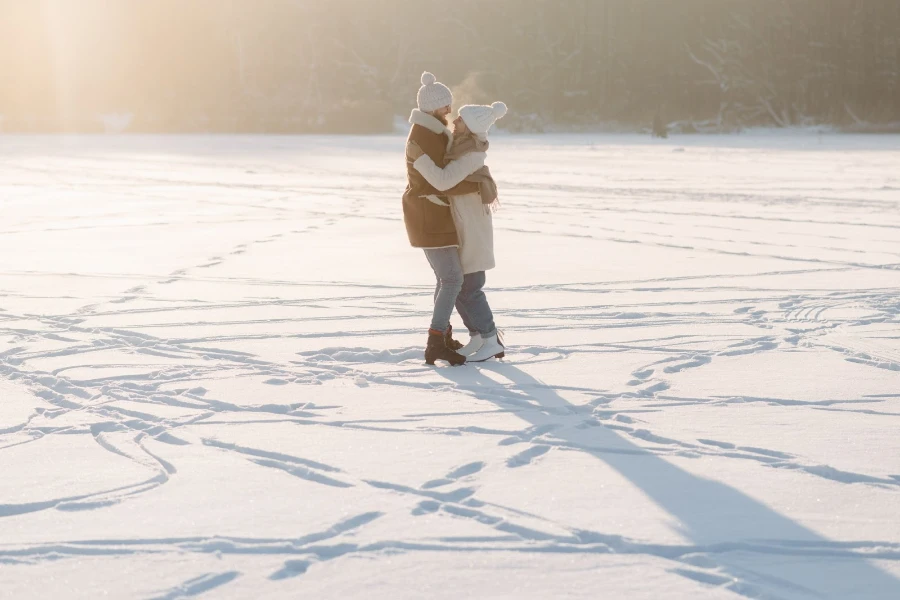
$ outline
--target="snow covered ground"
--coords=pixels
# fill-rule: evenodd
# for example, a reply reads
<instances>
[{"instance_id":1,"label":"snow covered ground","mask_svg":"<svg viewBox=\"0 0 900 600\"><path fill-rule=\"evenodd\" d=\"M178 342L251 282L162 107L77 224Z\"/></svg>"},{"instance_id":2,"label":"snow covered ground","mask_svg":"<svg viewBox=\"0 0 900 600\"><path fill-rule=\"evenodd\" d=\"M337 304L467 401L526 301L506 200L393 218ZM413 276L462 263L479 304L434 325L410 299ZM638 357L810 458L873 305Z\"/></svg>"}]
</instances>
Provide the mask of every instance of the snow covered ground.
<instances>
[{"instance_id":1,"label":"snow covered ground","mask_svg":"<svg viewBox=\"0 0 900 600\"><path fill-rule=\"evenodd\" d=\"M489 274L489 297L510 347L506 361L457 368L425 366L422 360L433 278L421 253L408 248L399 210L404 178L401 137L2 137L0 150L0 598L642 598L900 599L900 138L800 135L677 138L661 142L629 136L496 136L489 161L500 183L503 207L496 218L498 268Z\"/></svg>"}]
</instances>

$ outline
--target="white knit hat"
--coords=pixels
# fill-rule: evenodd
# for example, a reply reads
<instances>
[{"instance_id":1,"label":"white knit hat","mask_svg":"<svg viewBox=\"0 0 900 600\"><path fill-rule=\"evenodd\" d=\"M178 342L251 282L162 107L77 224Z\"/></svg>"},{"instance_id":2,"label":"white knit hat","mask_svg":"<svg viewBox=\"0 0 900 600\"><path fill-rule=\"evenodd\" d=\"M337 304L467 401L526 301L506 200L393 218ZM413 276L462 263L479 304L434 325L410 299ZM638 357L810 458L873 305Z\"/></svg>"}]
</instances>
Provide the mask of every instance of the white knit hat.
<instances>
[{"instance_id":1,"label":"white knit hat","mask_svg":"<svg viewBox=\"0 0 900 600\"><path fill-rule=\"evenodd\" d=\"M460 108L459 113L469 130L476 134L485 135L496 120L503 117L507 112L507 106L502 102L494 102L491 106L477 105L467 105Z\"/></svg>"},{"instance_id":2,"label":"white knit hat","mask_svg":"<svg viewBox=\"0 0 900 600\"><path fill-rule=\"evenodd\" d=\"M426 71L422 74L421 79L422 87L418 90L417 99L418 108L423 112L430 113L452 104L453 98L450 89L442 83L436 82L436 77L431 73Z\"/></svg>"}]
</instances>

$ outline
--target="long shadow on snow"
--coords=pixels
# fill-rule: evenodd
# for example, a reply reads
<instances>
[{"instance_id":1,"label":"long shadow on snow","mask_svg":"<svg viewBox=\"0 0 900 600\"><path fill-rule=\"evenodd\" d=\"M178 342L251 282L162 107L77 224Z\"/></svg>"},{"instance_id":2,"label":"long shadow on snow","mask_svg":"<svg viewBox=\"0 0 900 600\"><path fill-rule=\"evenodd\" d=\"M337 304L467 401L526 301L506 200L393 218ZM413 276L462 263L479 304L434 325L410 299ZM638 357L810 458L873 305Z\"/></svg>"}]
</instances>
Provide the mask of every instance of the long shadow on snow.
<instances>
[{"instance_id":1,"label":"long shadow on snow","mask_svg":"<svg viewBox=\"0 0 900 600\"><path fill-rule=\"evenodd\" d=\"M900 581L862 557L830 556L822 550L836 544L730 486L692 474L630 442L612 430L601 425L585 428L583 410L564 399L551 387L514 366L506 363L489 363L473 368L438 368L437 373L471 392L480 399L497 403L497 383L481 371L489 371L506 378L516 385L517 398L524 394L538 402L534 409L517 410L517 415L535 428L553 429L550 435L568 446L588 453L602 460L637 486L657 504L678 520L683 535L698 546L735 544L734 551L718 553L713 558L719 573L735 579L728 587L734 592L752 598L780 598L782 593L804 597L837 598L847 597L892 600L900 597ZM773 550L769 556L744 550L744 544L765 542ZM806 561L783 555L779 549L807 548ZM676 567L675 572L691 577Z\"/></svg>"}]
</instances>

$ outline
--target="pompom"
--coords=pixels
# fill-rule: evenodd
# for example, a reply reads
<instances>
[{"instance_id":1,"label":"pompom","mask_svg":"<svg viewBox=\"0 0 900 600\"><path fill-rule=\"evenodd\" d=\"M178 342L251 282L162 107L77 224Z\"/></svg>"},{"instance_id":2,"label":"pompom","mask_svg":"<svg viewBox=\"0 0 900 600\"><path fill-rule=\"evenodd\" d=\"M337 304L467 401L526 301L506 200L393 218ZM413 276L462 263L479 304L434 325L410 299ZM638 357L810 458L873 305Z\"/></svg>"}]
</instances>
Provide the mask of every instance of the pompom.
<instances>
[{"instance_id":1,"label":"pompom","mask_svg":"<svg viewBox=\"0 0 900 600\"><path fill-rule=\"evenodd\" d=\"M499 102L494 102L491 106L494 115L496 119L502 118L507 113L508 109L505 103L497 101Z\"/></svg>"},{"instance_id":2,"label":"pompom","mask_svg":"<svg viewBox=\"0 0 900 600\"><path fill-rule=\"evenodd\" d=\"M425 71L421 77L421 81L422 85L433 85L436 81L436 77L432 73Z\"/></svg>"}]
</instances>

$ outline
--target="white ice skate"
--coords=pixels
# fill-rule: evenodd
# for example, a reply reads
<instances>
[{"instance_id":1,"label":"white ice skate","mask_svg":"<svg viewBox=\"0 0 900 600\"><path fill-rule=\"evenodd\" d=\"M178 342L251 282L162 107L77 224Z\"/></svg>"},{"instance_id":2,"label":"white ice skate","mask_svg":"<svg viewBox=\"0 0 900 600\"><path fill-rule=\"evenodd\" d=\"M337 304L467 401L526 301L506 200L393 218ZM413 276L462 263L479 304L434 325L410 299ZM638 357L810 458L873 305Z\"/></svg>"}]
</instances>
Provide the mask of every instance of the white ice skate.
<instances>
[{"instance_id":1,"label":"white ice skate","mask_svg":"<svg viewBox=\"0 0 900 600\"><path fill-rule=\"evenodd\" d=\"M471 335L470 340L467 344L457 351L458 353L468 357L478 351L483 345L484 341L480 334L475 334Z\"/></svg>"},{"instance_id":2,"label":"white ice skate","mask_svg":"<svg viewBox=\"0 0 900 600\"><path fill-rule=\"evenodd\" d=\"M495 334L482 339L482 345L477 351L467 357L467 362L483 362L493 358L504 358L505 354L505 348L497 334Z\"/></svg>"}]
</instances>

